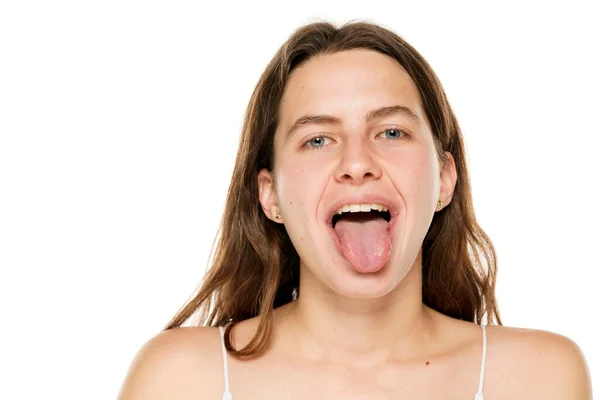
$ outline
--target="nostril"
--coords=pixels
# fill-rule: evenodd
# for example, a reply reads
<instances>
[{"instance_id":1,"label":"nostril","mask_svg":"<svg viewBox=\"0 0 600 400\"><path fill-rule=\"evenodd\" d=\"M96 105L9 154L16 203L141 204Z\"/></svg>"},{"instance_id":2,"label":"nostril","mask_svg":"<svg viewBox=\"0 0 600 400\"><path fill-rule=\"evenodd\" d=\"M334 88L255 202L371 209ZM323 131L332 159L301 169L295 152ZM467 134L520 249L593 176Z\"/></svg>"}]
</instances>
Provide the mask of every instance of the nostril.
<instances>
[{"instance_id":1,"label":"nostril","mask_svg":"<svg viewBox=\"0 0 600 400\"><path fill-rule=\"evenodd\" d=\"M359 174L353 175L346 173L341 176L341 180L354 180L358 178L363 180L375 178L375 175L371 172L367 172L362 175L362 176Z\"/></svg>"}]
</instances>

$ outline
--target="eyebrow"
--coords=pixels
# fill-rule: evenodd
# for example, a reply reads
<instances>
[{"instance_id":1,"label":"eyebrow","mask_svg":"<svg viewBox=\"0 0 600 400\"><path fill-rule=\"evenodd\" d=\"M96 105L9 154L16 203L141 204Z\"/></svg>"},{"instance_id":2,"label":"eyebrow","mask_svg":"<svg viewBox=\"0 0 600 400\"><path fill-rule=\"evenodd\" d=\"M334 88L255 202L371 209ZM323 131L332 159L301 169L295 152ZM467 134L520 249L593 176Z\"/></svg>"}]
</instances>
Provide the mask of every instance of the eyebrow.
<instances>
[{"instance_id":1,"label":"eyebrow","mask_svg":"<svg viewBox=\"0 0 600 400\"><path fill-rule=\"evenodd\" d=\"M415 123L420 124L421 122L420 118L408 107L400 105L393 105L391 106L382 107L368 112L365 117L365 121L368 123L376 119L387 117L393 115L401 115L407 117ZM314 124L337 125L342 124L342 120L336 116L328 115L304 115L296 120L287 133L286 138L288 138L296 131L302 127L307 125Z\"/></svg>"}]
</instances>

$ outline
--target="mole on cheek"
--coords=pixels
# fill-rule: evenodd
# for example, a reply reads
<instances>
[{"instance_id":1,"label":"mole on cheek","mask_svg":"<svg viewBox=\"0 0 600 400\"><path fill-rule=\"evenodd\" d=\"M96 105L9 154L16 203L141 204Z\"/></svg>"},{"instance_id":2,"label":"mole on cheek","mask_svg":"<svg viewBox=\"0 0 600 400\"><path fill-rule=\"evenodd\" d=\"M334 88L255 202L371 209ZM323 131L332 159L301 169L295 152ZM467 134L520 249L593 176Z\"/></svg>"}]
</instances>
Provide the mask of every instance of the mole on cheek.
<instances>
[{"instance_id":1,"label":"mole on cheek","mask_svg":"<svg viewBox=\"0 0 600 400\"><path fill-rule=\"evenodd\" d=\"M429 365L430 364L429 361L426 361L425 365Z\"/></svg>"}]
</instances>

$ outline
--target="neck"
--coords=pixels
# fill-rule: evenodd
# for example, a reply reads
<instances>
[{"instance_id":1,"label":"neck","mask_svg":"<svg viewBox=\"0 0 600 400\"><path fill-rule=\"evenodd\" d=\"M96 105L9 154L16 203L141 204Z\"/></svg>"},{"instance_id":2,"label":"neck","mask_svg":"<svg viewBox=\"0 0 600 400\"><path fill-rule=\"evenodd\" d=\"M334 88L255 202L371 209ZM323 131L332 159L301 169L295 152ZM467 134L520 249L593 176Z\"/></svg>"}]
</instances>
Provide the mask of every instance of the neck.
<instances>
[{"instance_id":1,"label":"neck","mask_svg":"<svg viewBox=\"0 0 600 400\"><path fill-rule=\"evenodd\" d=\"M302 356L318 362L329 362L356 367L368 367L394 360L409 360L419 356L435 334L431 310L422 303L421 257L417 257L414 265L398 285L389 293L382 297L371 299L353 299L344 297L323 285L306 267L302 266L300 285L301 289L299 298L290 304L290 328Z\"/></svg>"}]
</instances>

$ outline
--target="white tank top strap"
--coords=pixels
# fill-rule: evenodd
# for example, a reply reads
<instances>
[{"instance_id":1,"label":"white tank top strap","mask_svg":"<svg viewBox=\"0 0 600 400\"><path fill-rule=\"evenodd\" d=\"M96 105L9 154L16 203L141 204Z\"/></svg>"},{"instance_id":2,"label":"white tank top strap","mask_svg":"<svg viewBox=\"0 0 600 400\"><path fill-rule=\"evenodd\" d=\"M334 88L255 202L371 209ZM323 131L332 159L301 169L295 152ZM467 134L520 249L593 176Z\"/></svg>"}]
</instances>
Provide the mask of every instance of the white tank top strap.
<instances>
[{"instance_id":1,"label":"white tank top strap","mask_svg":"<svg viewBox=\"0 0 600 400\"><path fill-rule=\"evenodd\" d=\"M474 400L484 400L483 389L484 378L485 372L485 367L487 351L487 340L486 327L485 325L481 325L483 336L483 348L482 352L481 365L479 381L479 385L477 393L475 395Z\"/></svg>"},{"instance_id":2,"label":"white tank top strap","mask_svg":"<svg viewBox=\"0 0 600 400\"><path fill-rule=\"evenodd\" d=\"M227 351L225 345L224 335L224 331L223 326L219 326L219 330L221 339L222 354L223 358L224 374L224 392L221 400L233 400L232 393L230 392L229 381L228 366Z\"/></svg>"}]
</instances>

